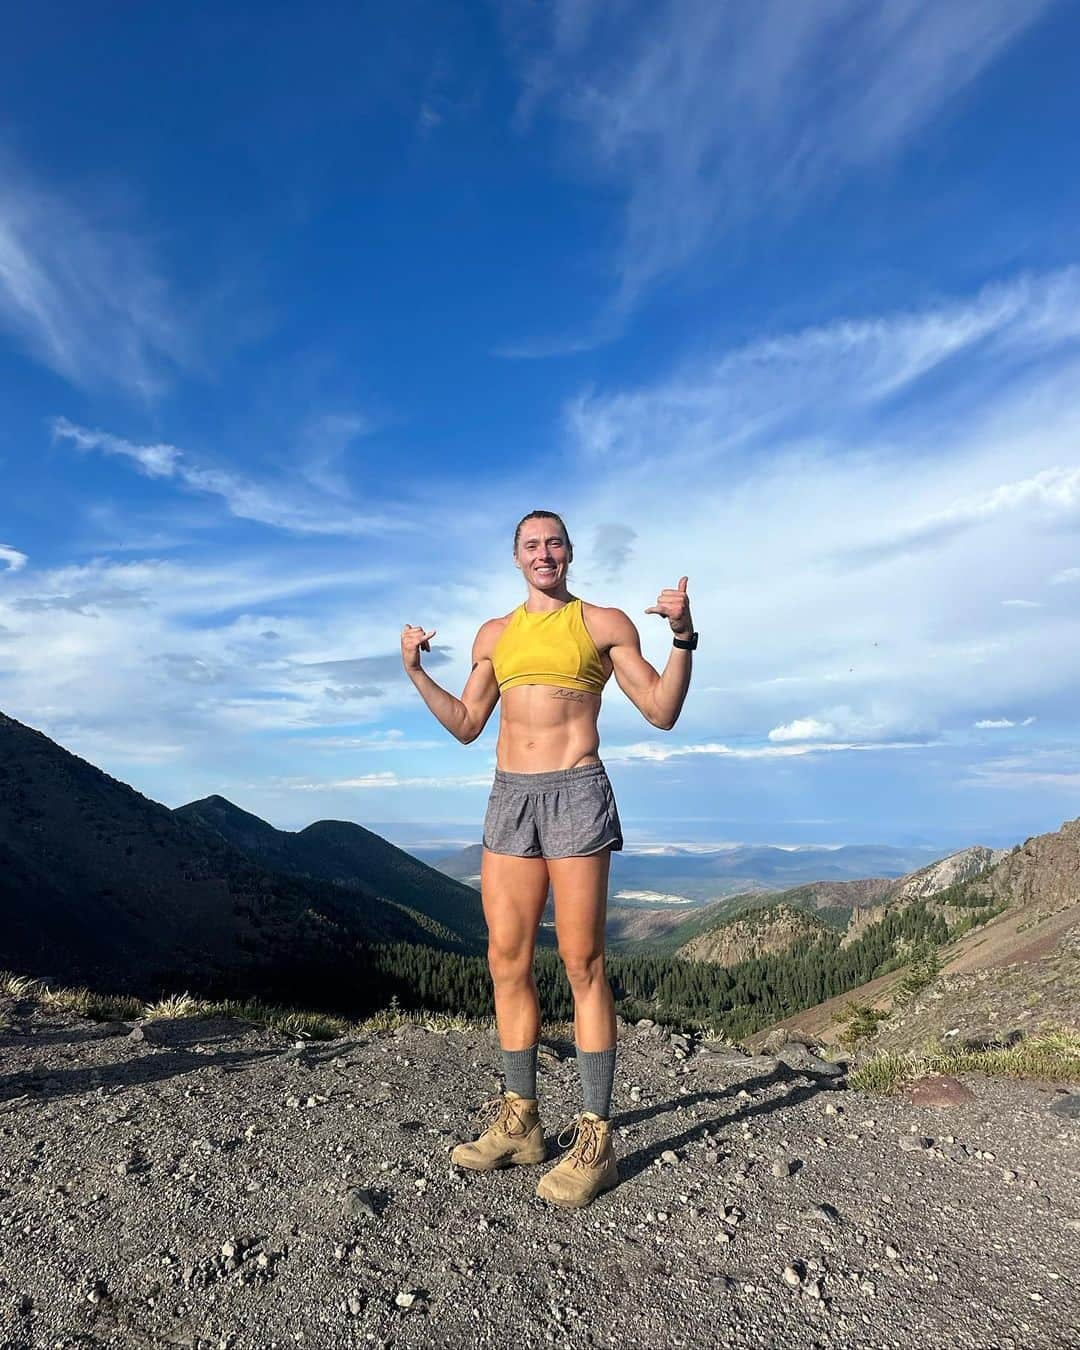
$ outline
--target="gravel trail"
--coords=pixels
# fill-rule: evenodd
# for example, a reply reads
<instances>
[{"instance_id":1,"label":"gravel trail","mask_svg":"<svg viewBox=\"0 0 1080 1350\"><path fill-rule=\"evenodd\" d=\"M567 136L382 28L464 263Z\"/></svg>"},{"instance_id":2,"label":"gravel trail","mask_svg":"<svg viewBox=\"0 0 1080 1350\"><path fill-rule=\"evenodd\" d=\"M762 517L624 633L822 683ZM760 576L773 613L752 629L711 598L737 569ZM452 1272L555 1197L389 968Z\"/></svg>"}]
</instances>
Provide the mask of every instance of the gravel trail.
<instances>
[{"instance_id":1,"label":"gravel trail","mask_svg":"<svg viewBox=\"0 0 1080 1350\"><path fill-rule=\"evenodd\" d=\"M277 1033L226 1018L99 1024L0 999L0 1347L189 1347L193 1350L399 1346L739 1347L1054 1350L1080 1344L1080 1099L1050 1085L969 1079L974 1099L946 1108L850 1093L813 1063L798 1071L768 1057L742 1058L648 1028L621 1027L614 1108L622 1184L580 1213L550 1210L532 1194L541 1168L472 1175L450 1167L449 1148L473 1134L472 1111L499 1090L497 1045L487 1031L434 1033L413 1025L361 1039L299 1045ZM549 1042L540 1059L541 1108L551 1147L580 1102L571 1045Z\"/></svg>"}]
</instances>

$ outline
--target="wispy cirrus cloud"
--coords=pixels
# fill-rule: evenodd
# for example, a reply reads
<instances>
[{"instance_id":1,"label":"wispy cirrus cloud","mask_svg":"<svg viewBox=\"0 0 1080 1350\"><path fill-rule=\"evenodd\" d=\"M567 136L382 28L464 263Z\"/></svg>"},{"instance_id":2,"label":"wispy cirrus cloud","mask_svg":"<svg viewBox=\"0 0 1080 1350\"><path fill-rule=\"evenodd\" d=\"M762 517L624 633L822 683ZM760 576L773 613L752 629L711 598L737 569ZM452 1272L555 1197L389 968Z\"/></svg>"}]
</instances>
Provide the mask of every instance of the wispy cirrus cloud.
<instances>
[{"instance_id":1,"label":"wispy cirrus cloud","mask_svg":"<svg viewBox=\"0 0 1080 1350\"><path fill-rule=\"evenodd\" d=\"M83 428L60 416L50 424L54 437L70 443L81 452L95 451L132 462L145 477L174 482L186 490L218 498L235 517L300 534L352 536L392 530L410 530L414 527L405 516L388 512L369 514L344 506L335 493L316 490L296 481L258 481L230 470L198 465L184 450L167 443L140 444L101 430Z\"/></svg>"},{"instance_id":2,"label":"wispy cirrus cloud","mask_svg":"<svg viewBox=\"0 0 1080 1350\"><path fill-rule=\"evenodd\" d=\"M116 386L145 398L159 393L174 370L197 367L196 346L185 314L191 311L190 298L184 306L177 301L151 248L130 226L122 211L109 210L106 193L100 193L91 204L69 200L39 183L17 165L10 153L0 153L0 326L22 343L35 358L78 386Z\"/></svg>"},{"instance_id":3,"label":"wispy cirrus cloud","mask_svg":"<svg viewBox=\"0 0 1080 1350\"><path fill-rule=\"evenodd\" d=\"M568 402L565 411L568 429L582 456L598 465L635 464L649 461L660 443L684 465L698 465L751 448L767 453L789 441L822 434L837 442L861 418L911 390L919 380L966 356L983 368L1006 369L1041 356L1061 353L1080 341L1080 267L1072 266L1042 275L1027 275L988 285L972 296L913 311L845 319L753 342L681 371L654 385L628 392L586 391Z\"/></svg>"},{"instance_id":4,"label":"wispy cirrus cloud","mask_svg":"<svg viewBox=\"0 0 1080 1350\"><path fill-rule=\"evenodd\" d=\"M938 512L897 532L891 539L850 551L847 556L855 563L873 564L896 555L907 555L919 549L942 543L960 533L1006 514L1023 513L1051 523L1080 522L1080 467L1054 466L1025 479L1000 485L987 495L961 500ZM1025 607L1025 601L1011 603Z\"/></svg>"},{"instance_id":5,"label":"wispy cirrus cloud","mask_svg":"<svg viewBox=\"0 0 1080 1350\"><path fill-rule=\"evenodd\" d=\"M858 744L934 740L969 729L989 708L1033 706L1046 721L1064 715L1077 677L1077 617L1068 605L1044 603L1048 579L1069 572L1080 516L1080 361L1080 270L1068 268L1040 276L1027 275L919 310L840 321L746 344L707 362L690 363L644 388L588 391L567 406L567 429L575 467L591 488L593 520L622 520L638 535L618 577L618 591L641 627L644 651L659 666L664 658L657 632L628 600L655 592L658 576L688 574L695 623L703 635L691 696L680 724L686 740L754 751L765 738L774 750L801 743ZM616 699L606 716L620 743L634 740L634 713ZM1030 605L1002 604L1002 597L1039 597Z\"/></svg>"},{"instance_id":6,"label":"wispy cirrus cloud","mask_svg":"<svg viewBox=\"0 0 1080 1350\"><path fill-rule=\"evenodd\" d=\"M625 312L656 279L683 266L709 242L765 213L787 218L855 173L871 171L899 152L962 94L1048 7L1050 0L956 0L945 6L926 0L888 0L872 5L843 0L794 5L784 0L759 0L755 5L723 5L711 0L555 0L551 5L507 5L510 40L519 60L524 87L519 113L524 124L548 109L567 127L578 164L621 195L624 204L613 310Z\"/></svg>"},{"instance_id":7,"label":"wispy cirrus cloud","mask_svg":"<svg viewBox=\"0 0 1080 1350\"><path fill-rule=\"evenodd\" d=\"M1009 756L970 765L967 776L959 781L959 786L1011 790L1035 788L1072 791L1080 787L1080 759L1074 751L1068 749L1048 748L1021 755Z\"/></svg>"}]
</instances>

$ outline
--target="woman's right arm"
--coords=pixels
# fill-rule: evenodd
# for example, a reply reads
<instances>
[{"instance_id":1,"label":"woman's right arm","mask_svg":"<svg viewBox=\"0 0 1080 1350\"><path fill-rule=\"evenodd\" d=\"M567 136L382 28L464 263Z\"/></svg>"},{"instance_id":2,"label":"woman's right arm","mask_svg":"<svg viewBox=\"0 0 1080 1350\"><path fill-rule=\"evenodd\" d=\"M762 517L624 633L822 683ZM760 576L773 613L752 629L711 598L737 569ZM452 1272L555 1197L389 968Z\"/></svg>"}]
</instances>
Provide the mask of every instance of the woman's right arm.
<instances>
[{"instance_id":1,"label":"woman's right arm","mask_svg":"<svg viewBox=\"0 0 1080 1350\"><path fill-rule=\"evenodd\" d=\"M421 650L430 650L427 643L437 630L426 632L422 627L407 625L403 630L401 642L403 664L407 674L433 715L456 739L466 744L476 739L484 728L498 700L499 692L490 655L497 621L490 621L478 631L472 650L472 668L460 699L438 685L422 667L420 657Z\"/></svg>"}]
</instances>

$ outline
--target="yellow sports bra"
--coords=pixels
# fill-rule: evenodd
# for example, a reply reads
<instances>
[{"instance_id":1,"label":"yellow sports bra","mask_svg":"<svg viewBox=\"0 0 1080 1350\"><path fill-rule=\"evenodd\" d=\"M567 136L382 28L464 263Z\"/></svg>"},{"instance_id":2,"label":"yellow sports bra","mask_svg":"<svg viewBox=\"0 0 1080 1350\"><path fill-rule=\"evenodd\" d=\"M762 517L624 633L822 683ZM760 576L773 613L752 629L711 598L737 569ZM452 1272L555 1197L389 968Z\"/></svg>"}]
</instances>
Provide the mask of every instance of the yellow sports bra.
<instances>
[{"instance_id":1,"label":"yellow sports bra","mask_svg":"<svg viewBox=\"0 0 1080 1350\"><path fill-rule=\"evenodd\" d=\"M607 680L600 654L584 623L580 599L575 598L557 610L529 613L523 604L514 611L495 644L492 661L500 692L519 685L531 684L552 686L600 694Z\"/></svg>"}]
</instances>

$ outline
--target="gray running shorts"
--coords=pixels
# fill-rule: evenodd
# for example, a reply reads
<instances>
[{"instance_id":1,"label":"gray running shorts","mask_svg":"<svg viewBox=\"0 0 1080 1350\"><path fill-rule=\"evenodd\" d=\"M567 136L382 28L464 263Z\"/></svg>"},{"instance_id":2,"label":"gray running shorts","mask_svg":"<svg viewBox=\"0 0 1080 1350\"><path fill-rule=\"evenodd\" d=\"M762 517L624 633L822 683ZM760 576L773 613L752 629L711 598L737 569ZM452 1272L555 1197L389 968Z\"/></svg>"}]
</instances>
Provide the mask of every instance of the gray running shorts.
<instances>
[{"instance_id":1,"label":"gray running shorts","mask_svg":"<svg viewBox=\"0 0 1080 1350\"><path fill-rule=\"evenodd\" d=\"M593 763L557 771L534 773L511 773L497 769L485 817L483 835L483 846L492 852L523 857L557 858L589 855L607 848L622 850L623 840L619 817L611 786L603 764Z\"/></svg>"}]
</instances>

